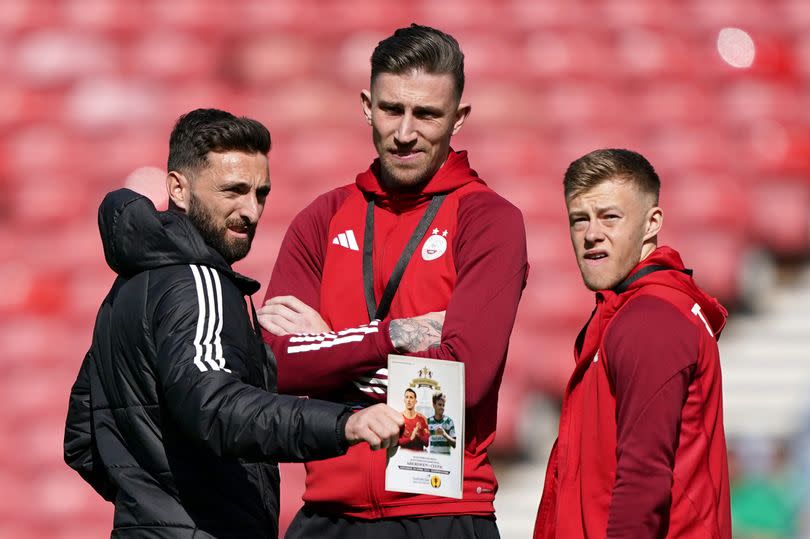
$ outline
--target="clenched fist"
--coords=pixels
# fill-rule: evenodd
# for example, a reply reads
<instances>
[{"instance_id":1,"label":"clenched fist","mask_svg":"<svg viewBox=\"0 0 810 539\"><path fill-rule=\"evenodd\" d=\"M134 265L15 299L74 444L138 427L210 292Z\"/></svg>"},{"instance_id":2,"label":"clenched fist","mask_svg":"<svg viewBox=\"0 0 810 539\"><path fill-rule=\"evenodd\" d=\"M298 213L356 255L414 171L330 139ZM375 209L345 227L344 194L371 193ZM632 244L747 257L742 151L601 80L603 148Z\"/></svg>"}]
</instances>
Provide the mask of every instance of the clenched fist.
<instances>
[{"instance_id":1,"label":"clenched fist","mask_svg":"<svg viewBox=\"0 0 810 539\"><path fill-rule=\"evenodd\" d=\"M401 413L385 404L378 404L353 413L346 423L345 432L348 441L351 445L366 441L373 450L396 446L402 426L404 426L404 419Z\"/></svg>"}]
</instances>

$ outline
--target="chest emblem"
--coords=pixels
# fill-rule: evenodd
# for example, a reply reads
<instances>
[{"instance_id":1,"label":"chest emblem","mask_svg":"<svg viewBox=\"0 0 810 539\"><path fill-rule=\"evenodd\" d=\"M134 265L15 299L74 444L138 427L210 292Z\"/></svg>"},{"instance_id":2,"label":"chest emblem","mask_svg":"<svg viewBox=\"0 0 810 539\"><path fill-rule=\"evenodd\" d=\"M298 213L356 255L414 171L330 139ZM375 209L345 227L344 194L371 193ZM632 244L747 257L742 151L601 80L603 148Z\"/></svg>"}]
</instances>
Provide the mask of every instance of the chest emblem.
<instances>
[{"instance_id":1,"label":"chest emblem","mask_svg":"<svg viewBox=\"0 0 810 539\"><path fill-rule=\"evenodd\" d=\"M353 251L359 251L359 247L354 234L352 230L349 229L344 232L337 234L333 239L331 243L335 245L346 248Z\"/></svg>"},{"instance_id":2,"label":"chest emblem","mask_svg":"<svg viewBox=\"0 0 810 539\"><path fill-rule=\"evenodd\" d=\"M444 230L441 234L438 228L434 228L432 233L424 243L421 252L422 258L426 261L431 261L439 258L447 251L447 238L448 230Z\"/></svg>"}]
</instances>

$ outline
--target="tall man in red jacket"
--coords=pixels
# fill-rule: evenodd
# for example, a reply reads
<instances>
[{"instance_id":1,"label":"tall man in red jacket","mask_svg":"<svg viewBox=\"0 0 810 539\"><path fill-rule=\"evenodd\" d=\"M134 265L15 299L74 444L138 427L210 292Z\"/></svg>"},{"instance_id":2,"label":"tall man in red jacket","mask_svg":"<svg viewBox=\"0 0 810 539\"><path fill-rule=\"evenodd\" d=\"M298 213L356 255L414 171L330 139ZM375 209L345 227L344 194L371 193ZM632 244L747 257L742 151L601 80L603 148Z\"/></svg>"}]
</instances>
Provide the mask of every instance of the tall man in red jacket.
<instances>
[{"instance_id":1,"label":"tall man in red jacket","mask_svg":"<svg viewBox=\"0 0 810 539\"><path fill-rule=\"evenodd\" d=\"M596 293L596 308L575 342L576 365L564 395L558 440L551 454L534 534L535 539L576 539L588 537L640 539L655 538L727 539L731 538L727 460L722 418L721 379L717 339L726 319L726 309L698 288L675 249L656 245L663 220L662 208L658 207L659 179L651 164L639 154L625 150L597 150L571 163L565 175L564 187L573 247L585 285Z\"/></svg>"},{"instance_id":2,"label":"tall man in red jacket","mask_svg":"<svg viewBox=\"0 0 810 539\"><path fill-rule=\"evenodd\" d=\"M308 464L304 503L286 537L460 537L498 537L493 504L497 483L486 453L495 436L497 400L509 339L528 269L523 218L518 209L491 190L469 165L466 153L450 149L450 138L461 129L471 110L461 99L464 85L463 56L455 39L435 29L413 25L380 42L371 58L371 88L361 93L362 106L379 157L351 183L322 195L296 217L285 237L269 284L268 302L261 310L262 324L275 335L265 334L278 359L280 392L321 397L362 407L387 399L387 354L397 352L466 363L466 424L463 499L388 492L384 489L385 451L350 450L346 457ZM300 335L296 332L317 333L331 329L333 333Z\"/></svg>"}]
</instances>

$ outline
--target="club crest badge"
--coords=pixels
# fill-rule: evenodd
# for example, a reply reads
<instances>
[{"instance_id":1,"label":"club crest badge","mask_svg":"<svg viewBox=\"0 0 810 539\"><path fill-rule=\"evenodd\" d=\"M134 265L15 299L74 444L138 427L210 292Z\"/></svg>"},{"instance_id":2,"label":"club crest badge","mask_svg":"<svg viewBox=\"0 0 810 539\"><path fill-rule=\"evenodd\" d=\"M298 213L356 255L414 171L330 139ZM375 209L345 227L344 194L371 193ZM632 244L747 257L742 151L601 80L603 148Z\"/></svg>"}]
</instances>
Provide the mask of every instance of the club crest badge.
<instances>
[{"instance_id":1,"label":"club crest badge","mask_svg":"<svg viewBox=\"0 0 810 539\"><path fill-rule=\"evenodd\" d=\"M421 252L422 258L426 261L431 261L439 258L447 251L447 241L448 229L441 232L438 228L434 228L431 234L424 243Z\"/></svg>"}]
</instances>

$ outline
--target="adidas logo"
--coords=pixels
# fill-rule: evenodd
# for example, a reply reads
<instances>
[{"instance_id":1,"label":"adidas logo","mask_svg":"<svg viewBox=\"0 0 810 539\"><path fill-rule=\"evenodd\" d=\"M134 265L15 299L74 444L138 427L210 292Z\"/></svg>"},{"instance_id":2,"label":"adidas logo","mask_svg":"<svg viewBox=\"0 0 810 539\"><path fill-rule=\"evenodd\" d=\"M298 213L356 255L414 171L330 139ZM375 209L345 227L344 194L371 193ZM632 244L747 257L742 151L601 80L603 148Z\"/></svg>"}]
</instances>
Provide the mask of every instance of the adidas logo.
<instances>
[{"instance_id":1,"label":"adidas logo","mask_svg":"<svg viewBox=\"0 0 810 539\"><path fill-rule=\"evenodd\" d=\"M360 251L354 234L352 230L346 230L345 232L341 233L334 237L331 243L337 245L347 248L354 251Z\"/></svg>"}]
</instances>

